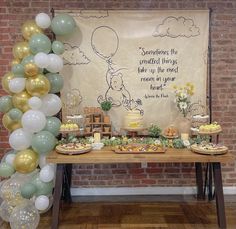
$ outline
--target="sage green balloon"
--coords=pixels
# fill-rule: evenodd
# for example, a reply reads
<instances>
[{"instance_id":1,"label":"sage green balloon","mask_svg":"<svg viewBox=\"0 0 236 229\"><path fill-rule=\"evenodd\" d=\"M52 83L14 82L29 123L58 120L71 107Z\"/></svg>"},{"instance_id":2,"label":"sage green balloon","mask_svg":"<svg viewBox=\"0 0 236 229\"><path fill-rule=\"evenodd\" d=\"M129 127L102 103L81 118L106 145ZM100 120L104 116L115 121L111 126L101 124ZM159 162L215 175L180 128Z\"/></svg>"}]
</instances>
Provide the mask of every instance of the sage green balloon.
<instances>
[{"instance_id":1,"label":"sage green balloon","mask_svg":"<svg viewBox=\"0 0 236 229\"><path fill-rule=\"evenodd\" d=\"M0 177L10 177L13 173L14 175L15 171L13 167L9 164L5 162L2 162L0 165Z\"/></svg>"},{"instance_id":2,"label":"sage green balloon","mask_svg":"<svg viewBox=\"0 0 236 229\"><path fill-rule=\"evenodd\" d=\"M56 117L47 117L47 120L46 125L44 129L44 130L48 131L54 135L54 136L58 136L59 134L61 123L61 121Z\"/></svg>"},{"instance_id":3,"label":"sage green balloon","mask_svg":"<svg viewBox=\"0 0 236 229\"><path fill-rule=\"evenodd\" d=\"M23 114L23 113L20 109L16 108L11 109L8 113L9 117L13 120L16 121L20 120Z\"/></svg>"},{"instance_id":4,"label":"sage green balloon","mask_svg":"<svg viewBox=\"0 0 236 229\"><path fill-rule=\"evenodd\" d=\"M12 66L12 71L14 75L15 76L20 77L24 77L24 66L21 64L16 64Z\"/></svg>"},{"instance_id":5,"label":"sage green balloon","mask_svg":"<svg viewBox=\"0 0 236 229\"><path fill-rule=\"evenodd\" d=\"M50 195L52 192L54 186L53 181L49 182L45 182L41 181L38 174L36 175L32 178L31 183L36 186L36 191L34 195L36 196L45 195Z\"/></svg>"},{"instance_id":6,"label":"sage green balloon","mask_svg":"<svg viewBox=\"0 0 236 229\"><path fill-rule=\"evenodd\" d=\"M29 63L34 63L34 56L33 55L29 55L29 56L24 57L22 61L21 60L21 64L24 68L24 66Z\"/></svg>"},{"instance_id":7,"label":"sage green balloon","mask_svg":"<svg viewBox=\"0 0 236 229\"><path fill-rule=\"evenodd\" d=\"M12 99L12 97L10 96L4 96L0 97L0 112L6 113L7 112L11 109L13 108Z\"/></svg>"},{"instance_id":8,"label":"sage green balloon","mask_svg":"<svg viewBox=\"0 0 236 229\"><path fill-rule=\"evenodd\" d=\"M63 53L65 49L64 48L64 44L62 42L58 41L54 41L52 44L52 50L55 54L59 55L63 54Z\"/></svg>"},{"instance_id":9,"label":"sage green balloon","mask_svg":"<svg viewBox=\"0 0 236 229\"><path fill-rule=\"evenodd\" d=\"M67 35L73 32L76 26L76 23L74 19L70 15L66 14L58 14L52 19L51 26L52 31L57 35L62 36Z\"/></svg>"},{"instance_id":10,"label":"sage green balloon","mask_svg":"<svg viewBox=\"0 0 236 229\"><path fill-rule=\"evenodd\" d=\"M64 83L63 77L60 75L56 73L50 73L46 74L46 76L48 79L50 83L51 87L49 93L56 93L60 92L63 87Z\"/></svg>"},{"instance_id":11,"label":"sage green balloon","mask_svg":"<svg viewBox=\"0 0 236 229\"><path fill-rule=\"evenodd\" d=\"M40 52L43 52L48 54L51 50L51 42L49 38L46 35L42 34L38 33L40 34L35 34L31 37L29 41L29 45L30 49L33 54L36 54Z\"/></svg>"},{"instance_id":12,"label":"sage green balloon","mask_svg":"<svg viewBox=\"0 0 236 229\"><path fill-rule=\"evenodd\" d=\"M33 150L40 154L46 154L50 152L54 149L55 146L57 141L53 134L48 131L44 131L44 130L37 133L32 137L32 141L31 143Z\"/></svg>"},{"instance_id":13,"label":"sage green balloon","mask_svg":"<svg viewBox=\"0 0 236 229\"><path fill-rule=\"evenodd\" d=\"M37 190L37 189L36 185L31 183L26 183L28 184L23 184L25 185L21 186L20 190L21 194L22 197L28 199L32 198L35 194Z\"/></svg>"}]
</instances>

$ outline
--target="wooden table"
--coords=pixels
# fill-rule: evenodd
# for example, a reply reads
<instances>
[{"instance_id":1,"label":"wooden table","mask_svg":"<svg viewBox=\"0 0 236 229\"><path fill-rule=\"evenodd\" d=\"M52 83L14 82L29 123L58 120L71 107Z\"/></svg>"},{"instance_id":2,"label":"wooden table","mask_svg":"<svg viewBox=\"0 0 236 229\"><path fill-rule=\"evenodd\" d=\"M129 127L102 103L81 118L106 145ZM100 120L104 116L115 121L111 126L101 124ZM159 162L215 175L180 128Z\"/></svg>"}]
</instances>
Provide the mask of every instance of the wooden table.
<instances>
[{"instance_id":1,"label":"wooden table","mask_svg":"<svg viewBox=\"0 0 236 229\"><path fill-rule=\"evenodd\" d=\"M58 228L59 218L60 201L62 192L63 176L66 165L71 164L93 164L132 163L141 163L143 162L148 163L152 162L159 163L195 163L196 171L196 175L197 195L198 199L204 199L203 186L202 163L210 163L213 168L214 182L215 186L216 204L217 212L218 224L220 228L226 228L226 222L224 201L222 181L221 168L221 163L225 163L234 161L234 156L230 153L222 155L213 156L209 155L203 155L194 153L187 149L168 149L166 153L160 154L117 154L112 151L109 147L105 147L99 151L92 151L86 154L76 155L70 156L59 154L54 151L48 155L47 160L48 163L53 163L57 164L56 180L55 184L54 195L54 200L52 218L52 228L54 229Z\"/></svg>"}]
</instances>

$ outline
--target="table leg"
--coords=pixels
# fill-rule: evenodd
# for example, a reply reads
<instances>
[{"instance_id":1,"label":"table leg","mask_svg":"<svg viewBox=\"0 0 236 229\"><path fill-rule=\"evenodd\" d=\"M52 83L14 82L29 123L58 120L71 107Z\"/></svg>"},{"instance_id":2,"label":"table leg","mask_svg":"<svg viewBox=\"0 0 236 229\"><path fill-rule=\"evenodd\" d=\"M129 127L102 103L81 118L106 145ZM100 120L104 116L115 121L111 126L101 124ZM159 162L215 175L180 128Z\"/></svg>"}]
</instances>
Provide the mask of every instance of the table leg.
<instances>
[{"instance_id":1,"label":"table leg","mask_svg":"<svg viewBox=\"0 0 236 229\"><path fill-rule=\"evenodd\" d=\"M223 188L222 181L221 168L221 164L219 163L213 163L213 171L215 187L216 204L217 212L218 224L220 228L227 228L226 222L225 209L224 201Z\"/></svg>"},{"instance_id":2,"label":"table leg","mask_svg":"<svg viewBox=\"0 0 236 229\"><path fill-rule=\"evenodd\" d=\"M197 199L201 200L205 199L203 188L203 181L202 168L202 164L200 163L195 163L196 178L197 192Z\"/></svg>"},{"instance_id":3,"label":"table leg","mask_svg":"<svg viewBox=\"0 0 236 229\"><path fill-rule=\"evenodd\" d=\"M71 185L72 168L72 164L66 164L65 166L64 177L63 190L64 188L63 193L63 198L66 202L71 203L72 201L70 189Z\"/></svg>"},{"instance_id":4,"label":"table leg","mask_svg":"<svg viewBox=\"0 0 236 229\"><path fill-rule=\"evenodd\" d=\"M56 177L55 185L54 189L53 200L52 219L52 224L51 228L53 229L57 229L58 228L59 218L60 202L62 190L63 176L64 168L64 164L57 164Z\"/></svg>"},{"instance_id":5,"label":"table leg","mask_svg":"<svg viewBox=\"0 0 236 229\"><path fill-rule=\"evenodd\" d=\"M208 200L211 201L213 200L213 185L212 176L213 170L212 163L209 163L209 168L208 166L209 170L209 174L208 187Z\"/></svg>"}]
</instances>

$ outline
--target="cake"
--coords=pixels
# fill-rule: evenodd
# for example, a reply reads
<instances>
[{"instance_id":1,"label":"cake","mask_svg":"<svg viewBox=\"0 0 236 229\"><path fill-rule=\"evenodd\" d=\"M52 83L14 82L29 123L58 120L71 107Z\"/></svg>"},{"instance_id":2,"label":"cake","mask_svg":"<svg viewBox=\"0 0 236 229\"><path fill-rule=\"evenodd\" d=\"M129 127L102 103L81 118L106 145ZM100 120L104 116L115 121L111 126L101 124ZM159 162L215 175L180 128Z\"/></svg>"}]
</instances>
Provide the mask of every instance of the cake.
<instances>
[{"instance_id":1,"label":"cake","mask_svg":"<svg viewBox=\"0 0 236 229\"><path fill-rule=\"evenodd\" d=\"M128 111L124 118L124 128L129 129L140 129L144 128L144 127L143 117L138 110L132 110Z\"/></svg>"}]
</instances>

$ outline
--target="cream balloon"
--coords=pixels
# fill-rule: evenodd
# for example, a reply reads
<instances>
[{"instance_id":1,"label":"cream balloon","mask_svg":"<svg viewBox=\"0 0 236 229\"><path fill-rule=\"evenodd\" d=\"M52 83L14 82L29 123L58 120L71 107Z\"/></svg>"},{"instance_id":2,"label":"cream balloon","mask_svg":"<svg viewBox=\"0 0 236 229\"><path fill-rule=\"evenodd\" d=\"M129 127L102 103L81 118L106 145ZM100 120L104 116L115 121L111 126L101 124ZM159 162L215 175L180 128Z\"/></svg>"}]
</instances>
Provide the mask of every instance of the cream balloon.
<instances>
[{"instance_id":1,"label":"cream balloon","mask_svg":"<svg viewBox=\"0 0 236 229\"><path fill-rule=\"evenodd\" d=\"M51 20L48 14L44 13L40 13L36 15L35 19L36 23L40 28L44 29L49 28L49 27L51 24Z\"/></svg>"},{"instance_id":2,"label":"cream balloon","mask_svg":"<svg viewBox=\"0 0 236 229\"><path fill-rule=\"evenodd\" d=\"M47 54L43 52L41 52L37 53L34 57L34 61L37 66L41 68L47 68L49 64L49 59L48 54Z\"/></svg>"},{"instance_id":3,"label":"cream balloon","mask_svg":"<svg viewBox=\"0 0 236 229\"><path fill-rule=\"evenodd\" d=\"M53 94L47 94L46 96L42 97L42 105L40 109L46 116L52 116L58 113L60 110L62 106L62 104L61 100L57 95Z\"/></svg>"},{"instance_id":4,"label":"cream balloon","mask_svg":"<svg viewBox=\"0 0 236 229\"><path fill-rule=\"evenodd\" d=\"M35 96L31 97L28 101L28 103L29 107L33 110L39 110L42 105L42 100L38 97Z\"/></svg>"},{"instance_id":5,"label":"cream balloon","mask_svg":"<svg viewBox=\"0 0 236 229\"><path fill-rule=\"evenodd\" d=\"M63 61L61 57L55 54L48 54L49 60L49 64L47 68L46 69L52 73L56 73L61 71L63 67Z\"/></svg>"},{"instance_id":6,"label":"cream balloon","mask_svg":"<svg viewBox=\"0 0 236 229\"><path fill-rule=\"evenodd\" d=\"M54 167L49 165L50 164L48 164L44 166L41 170L39 174L39 177L41 181L46 182L51 182L54 178L55 176Z\"/></svg>"},{"instance_id":7,"label":"cream balloon","mask_svg":"<svg viewBox=\"0 0 236 229\"><path fill-rule=\"evenodd\" d=\"M49 199L48 197L44 195L41 195L37 197L35 201L35 206L37 210L42 211L48 208L49 204Z\"/></svg>"},{"instance_id":8,"label":"cream balloon","mask_svg":"<svg viewBox=\"0 0 236 229\"><path fill-rule=\"evenodd\" d=\"M33 135L26 131L21 128L19 128L11 133L9 137L9 143L12 148L16 150L24 150L28 148L31 144L32 136Z\"/></svg>"},{"instance_id":9,"label":"cream balloon","mask_svg":"<svg viewBox=\"0 0 236 229\"><path fill-rule=\"evenodd\" d=\"M23 114L21 121L23 129L27 131L27 132L34 133L41 131L45 127L46 123L46 118L43 112L42 112L38 110L29 110Z\"/></svg>"},{"instance_id":10,"label":"cream balloon","mask_svg":"<svg viewBox=\"0 0 236 229\"><path fill-rule=\"evenodd\" d=\"M16 156L16 154L8 154L6 157L5 161L7 161L5 162L13 166L13 163Z\"/></svg>"},{"instance_id":11,"label":"cream balloon","mask_svg":"<svg viewBox=\"0 0 236 229\"><path fill-rule=\"evenodd\" d=\"M9 83L9 87L10 91L14 93L18 93L22 92L25 88L26 80L25 78L14 78L10 80Z\"/></svg>"}]
</instances>

